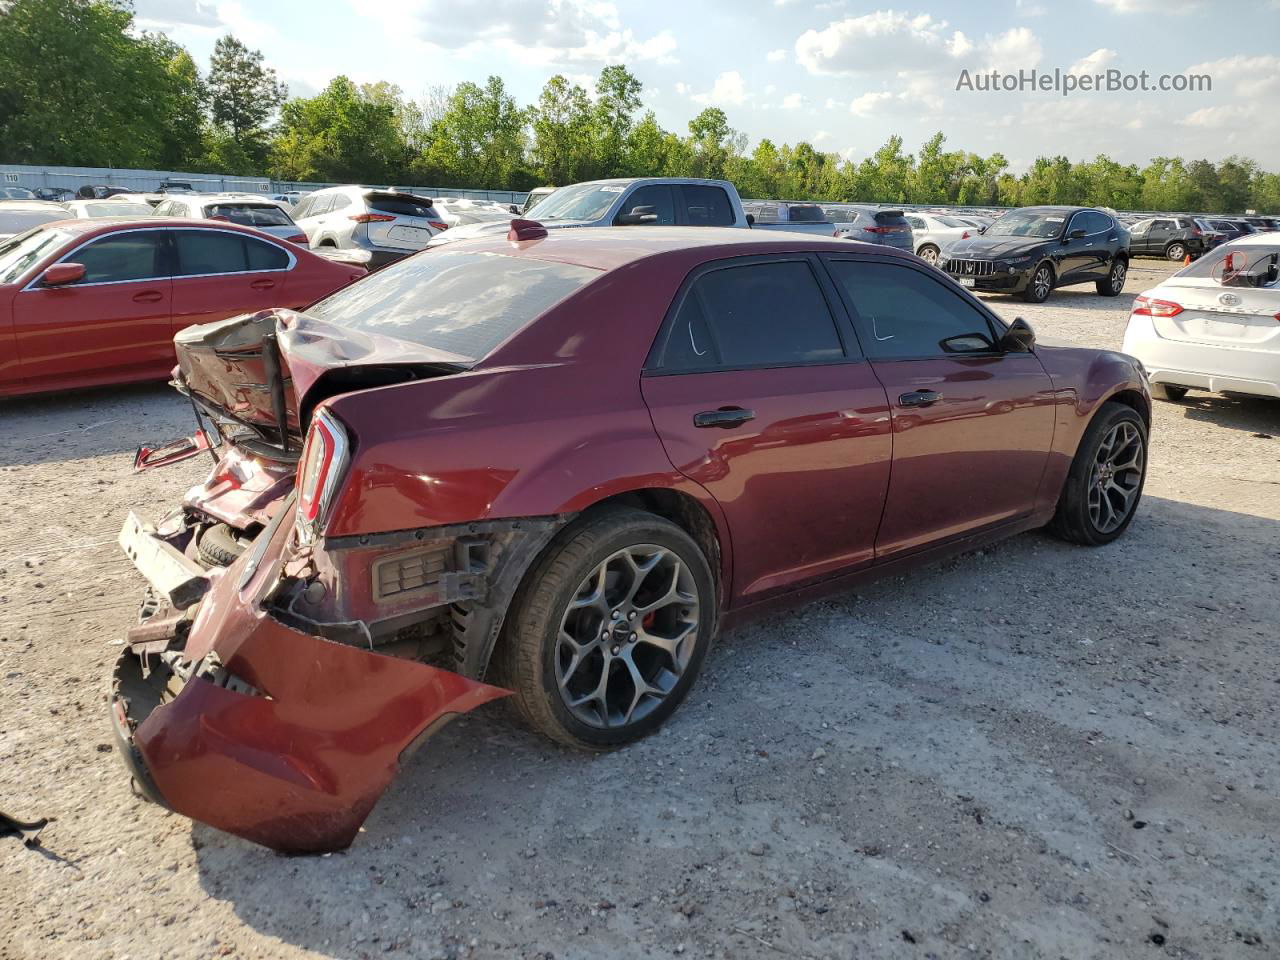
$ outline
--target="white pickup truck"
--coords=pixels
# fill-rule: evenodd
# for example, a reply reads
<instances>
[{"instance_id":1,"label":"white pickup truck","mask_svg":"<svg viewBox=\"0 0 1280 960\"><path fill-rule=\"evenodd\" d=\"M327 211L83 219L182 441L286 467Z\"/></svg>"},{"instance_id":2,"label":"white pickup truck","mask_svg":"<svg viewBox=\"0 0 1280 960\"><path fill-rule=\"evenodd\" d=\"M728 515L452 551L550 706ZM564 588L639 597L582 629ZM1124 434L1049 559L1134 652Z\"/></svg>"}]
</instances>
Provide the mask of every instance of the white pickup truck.
<instances>
[{"instance_id":1,"label":"white pickup truck","mask_svg":"<svg viewBox=\"0 0 1280 960\"><path fill-rule=\"evenodd\" d=\"M666 225L730 227L747 228L751 225L735 187L727 181L687 178L627 178L585 182L561 187L539 201L523 216L536 220L548 229L618 226ZM485 222L453 227L432 238L426 247L433 248L459 240L507 232L508 222Z\"/></svg>"}]
</instances>

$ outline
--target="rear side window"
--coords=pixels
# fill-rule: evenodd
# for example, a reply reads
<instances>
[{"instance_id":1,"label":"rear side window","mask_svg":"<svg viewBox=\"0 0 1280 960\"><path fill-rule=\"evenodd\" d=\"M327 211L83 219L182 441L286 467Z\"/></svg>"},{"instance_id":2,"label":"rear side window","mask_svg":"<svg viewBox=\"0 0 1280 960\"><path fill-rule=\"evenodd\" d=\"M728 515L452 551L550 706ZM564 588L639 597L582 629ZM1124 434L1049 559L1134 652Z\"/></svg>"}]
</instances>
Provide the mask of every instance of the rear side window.
<instances>
[{"instance_id":1,"label":"rear side window","mask_svg":"<svg viewBox=\"0 0 1280 960\"><path fill-rule=\"evenodd\" d=\"M688 226L728 226L734 224L734 212L725 191L718 187L685 184L680 186L686 211Z\"/></svg>"},{"instance_id":2,"label":"rear side window","mask_svg":"<svg viewBox=\"0 0 1280 960\"><path fill-rule=\"evenodd\" d=\"M64 258L64 262L82 263L85 268L85 275L81 283L100 283L130 281L167 276L162 259L162 235L160 231L140 231L112 234L95 241Z\"/></svg>"},{"instance_id":3,"label":"rear side window","mask_svg":"<svg viewBox=\"0 0 1280 960\"><path fill-rule=\"evenodd\" d=\"M274 204L220 203L205 207L206 215L212 219L223 219L233 223L253 227L276 226L287 226L293 223L288 214Z\"/></svg>"},{"instance_id":4,"label":"rear side window","mask_svg":"<svg viewBox=\"0 0 1280 960\"><path fill-rule=\"evenodd\" d=\"M798 365L841 361L845 355L831 312L809 265L801 260L750 264L714 270L697 278L685 293L666 337L660 368L664 371Z\"/></svg>"},{"instance_id":5,"label":"rear side window","mask_svg":"<svg viewBox=\"0 0 1280 960\"><path fill-rule=\"evenodd\" d=\"M582 266L499 254L453 252L446 249L407 258L377 272L315 304L308 313L327 322L363 332L409 341L475 361L484 358L499 344L565 298L602 275L600 271Z\"/></svg>"},{"instance_id":6,"label":"rear side window","mask_svg":"<svg viewBox=\"0 0 1280 960\"><path fill-rule=\"evenodd\" d=\"M433 212L431 206L410 196L402 195L372 194L366 198L366 205L371 211L400 216L407 216L423 218L433 217Z\"/></svg>"},{"instance_id":7,"label":"rear side window","mask_svg":"<svg viewBox=\"0 0 1280 960\"><path fill-rule=\"evenodd\" d=\"M790 222L820 223L825 221L825 217L820 207L813 205L793 205L788 208Z\"/></svg>"},{"instance_id":8,"label":"rear side window","mask_svg":"<svg viewBox=\"0 0 1280 960\"><path fill-rule=\"evenodd\" d=\"M178 230L174 234L177 257L177 276L198 276L255 271L287 269L289 262L289 255L276 246L234 233L212 230Z\"/></svg>"},{"instance_id":9,"label":"rear side window","mask_svg":"<svg viewBox=\"0 0 1280 960\"><path fill-rule=\"evenodd\" d=\"M995 336L986 316L959 294L940 281L912 268L895 264L860 261L830 260L828 264L832 275L855 310L864 349L869 359L915 359L984 352L994 349Z\"/></svg>"}]
</instances>

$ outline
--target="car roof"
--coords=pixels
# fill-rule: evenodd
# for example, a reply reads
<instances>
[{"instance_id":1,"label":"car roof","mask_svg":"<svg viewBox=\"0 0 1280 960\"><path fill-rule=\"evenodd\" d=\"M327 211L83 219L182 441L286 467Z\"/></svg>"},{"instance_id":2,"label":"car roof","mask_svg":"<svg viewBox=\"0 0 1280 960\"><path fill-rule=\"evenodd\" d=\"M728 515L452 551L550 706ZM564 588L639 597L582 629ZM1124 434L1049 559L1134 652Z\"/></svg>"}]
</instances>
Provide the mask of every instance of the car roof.
<instances>
[{"instance_id":1,"label":"car roof","mask_svg":"<svg viewBox=\"0 0 1280 960\"><path fill-rule=\"evenodd\" d=\"M607 271L656 256L698 250L703 261L763 254L815 252L846 253L873 253L910 260L915 257L891 248L832 237L828 238L797 232L756 231L742 228L627 226L584 229L551 229L545 238L520 242L507 241L503 235L463 240L426 255L434 256L452 251L493 253L572 264Z\"/></svg>"},{"instance_id":2,"label":"car roof","mask_svg":"<svg viewBox=\"0 0 1280 960\"><path fill-rule=\"evenodd\" d=\"M1040 205L1018 208L1016 212L1052 212L1056 213L1069 212L1075 212L1085 210L1091 210L1097 212L1104 212L1096 208L1071 205Z\"/></svg>"},{"instance_id":3,"label":"car roof","mask_svg":"<svg viewBox=\"0 0 1280 960\"><path fill-rule=\"evenodd\" d=\"M275 239L259 230L228 222L204 219L160 216L133 216L124 215L89 219L68 218L39 225L46 229L56 228L64 232L85 237L129 227L144 229L168 229L188 227L210 230L226 230L246 233L259 238Z\"/></svg>"},{"instance_id":4,"label":"car roof","mask_svg":"<svg viewBox=\"0 0 1280 960\"><path fill-rule=\"evenodd\" d=\"M0 199L0 209L8 210L45 211L60 207L62 205L49 201L26 199L7 199Z\"/></svg>"}]
</instances>

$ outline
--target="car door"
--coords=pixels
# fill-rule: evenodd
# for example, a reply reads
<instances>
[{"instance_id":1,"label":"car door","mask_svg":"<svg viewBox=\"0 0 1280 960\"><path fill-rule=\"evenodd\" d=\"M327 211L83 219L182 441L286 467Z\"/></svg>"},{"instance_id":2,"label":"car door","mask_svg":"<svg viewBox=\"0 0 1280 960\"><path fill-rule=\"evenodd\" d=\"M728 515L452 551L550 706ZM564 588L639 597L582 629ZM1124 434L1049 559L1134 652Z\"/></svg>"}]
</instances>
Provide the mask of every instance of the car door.
<instances>
[{"instance_id":1,"label":"car door","mask_svg":"<svg viewBox=\"0 0 1280 960\"><path fill-rule=\"evenodd\" d=\"M1149 237L1152 220L1138 221L1129 228L1130 238L1130 252L1134 255L1146 255L1152 252L1149 243Z\"/></svg>"},{"instance_id":2,"label":"car door","mask_svg":"<svg viewBox=\"0 0 1280 960\"><path fill-rule=\"evenodd\" d=\"M260 239L248 233L217 228L179 227L172 230L174 255L173 304L173 332L192 324L211 322L240 314L278 306L290 306L285 289L290 270L297 258L281 243Z\"/></svg>"},{"instance_id":3,"label":"car door","mask_svg":"<svg viewBox=\"0 0 1280 960\"><path fill-rule=\"evenodd\" d=\"M1146 251L1151 254L1162 255L1173 233L1173 221L1164 219L1152 220L1151 227L1147 235Z\"/></svg>"},{"instance_id":4,"label":"car door","mask_svg":"<svg viewBox=\"0 0 1280 960\"><path fill-rule=\"evenodd\" d=\"M1034 353L1002 353L996 346L1002 326L977 303L947 280L922 267L853 255L823 258L849 309L872 370L886 390L892 412L892 475L875 547L879 562L1027 515L1032 510L1047 459L1054 428L1054 396L1051 382Z\"/></svg>"},{"instance_id":5,"label":"car door","mask_svg":"<svg viewBox=\"0 0 1280 960\"><path fill-rule=\"evenodd\" d=\"M1056 257L1058 264L1057 272L1060 284L1068 284L1094 278L1098 270L1098 249L1101 238L1097 236L1089 236L1087 211L1077 211L1069 219L1062 235L1063 239ZM1084 232L1082 236L1071 236L1078 231Z\"/></svg>"},{"instance_id":6,"label":"car door","mask_svg":"<svg viewBox=\"0 0 1280 960\"><path fill-rule=\"evenodd\" d=\"M723 507L733 544L732 597L748 603L873 562L876 529L889 478L889 413L884 391L858 350L833 289L809 255L737 258L714 262L692 273L676 297L642 379L642 393L667 454L678 470L705 488Z\"/></svg>"},{"instance_id":7,"label":"car door","mask_svg":"<svg viewBox=\"0 0 1280 960\"><path fill-rule=\"evenodd\" d=\"M679 200L676 211L677 224L693 226L733 226L736 221L735 209L724 189L717 186L690 184L672 185Z\"/></svg>"},{"instance_id":8,"label":"car door","mask_svg":"<svg viewBox=\"0 0 1280 960\"><path fill-rule=\"evenodd\" d=\"M83 264L85 277L77 283L51 287L35 277L18 292L13 301L15 346L22 359L24 380L33 389L106 383L165 374L175 361L170 328L172 301L168 254L163 231L154 229L124 229L95 237L63 254L57 262Z\"/></svg>"}]
</instances>

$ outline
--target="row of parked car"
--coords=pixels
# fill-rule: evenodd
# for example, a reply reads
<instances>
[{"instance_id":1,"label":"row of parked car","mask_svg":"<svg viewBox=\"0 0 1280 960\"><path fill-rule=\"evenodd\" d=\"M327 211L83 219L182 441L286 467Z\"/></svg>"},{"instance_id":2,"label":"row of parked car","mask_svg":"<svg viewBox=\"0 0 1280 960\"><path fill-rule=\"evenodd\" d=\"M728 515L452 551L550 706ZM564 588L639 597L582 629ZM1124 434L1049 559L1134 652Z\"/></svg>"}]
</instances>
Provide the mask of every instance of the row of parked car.
<instances>
[{"instance_id":1,"label":"row of parked car","mask_svg":"<svg viewBox=\"0 0 1280 960\"><path fill-rule=\"evenodd\" d=\"M687 178L636 178L589 182L533 193L518 219L511 207L482 201L434 200L395 190L357 186L328 187L299 197L297 203L251 194L206 194L171 186L165 194L118 196L62 202L0 201L0 236L17 234L40 223L108 218L121 230L134 230L140 220L163 218L187 231L193 223L237 225L264 234L283 248L289 271L301 262L295 250L302 247L340 267L326 282L350 282L353 267L378 269L415 252L486 236L536 237L564 228L625 227L721 227L790 234L801 233L855 240L912 253L974 292L1014 294L1038 304L1059 287L1092 283L1100 296L1117 297L1124 289L1131 257L1145 253L1177 260L1199 257L1275 226L1275 221L1256 217L1253 222L1172 216L1126 224L1122 216L1104 208L1048 206L1005 211L995 218L881 208L855 204L807 204L741 200L731 183ZM251 274L250 287L270 291L281 281L257 277L257 264L280 260L251 245L260 255L253 264L237 254L207 275ZM111 276L99 272L51 285L87 288L140 277ZM60 381L29 373L21 377L15 365L9 392L21 392L45 382L58 389ZM262 304L261 297L229 298L225 310L249 309ZM167 262L174 284L192 270L169 253ZM308 285L294 282L289 290L313 293ZM94 311L77 307L76 316L92 316ZM1238 228L1236 237L1227 239L1227 226ZM180 312L180 320L194 322L191 313Z\"/></svg>"}]
</instances>

